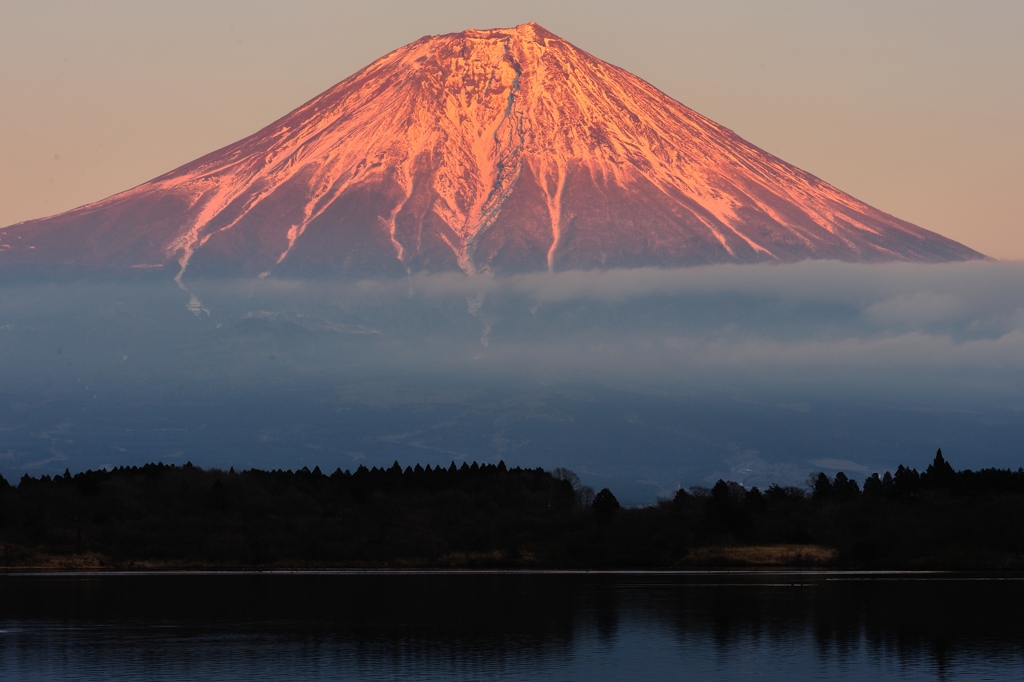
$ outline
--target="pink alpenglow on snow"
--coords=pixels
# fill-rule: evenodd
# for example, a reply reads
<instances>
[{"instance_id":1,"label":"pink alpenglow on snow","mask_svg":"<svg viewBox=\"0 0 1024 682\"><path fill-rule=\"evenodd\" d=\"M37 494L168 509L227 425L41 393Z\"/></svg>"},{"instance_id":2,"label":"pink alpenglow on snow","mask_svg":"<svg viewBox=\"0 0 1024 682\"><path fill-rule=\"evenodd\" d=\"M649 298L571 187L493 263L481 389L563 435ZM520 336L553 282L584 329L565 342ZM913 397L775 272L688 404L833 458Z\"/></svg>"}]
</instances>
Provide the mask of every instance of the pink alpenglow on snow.
<instances>
[{"instance_id":1,"label":"pink alpenglow on snow","mask_svg":"<svg viewBox=\"0 0 1024 682\"><path fill-rule=\"evenodd\" d=\"M423 38L388 54L257 133L130 190L68 212L0 229L0 267L160 268L180 279L195 276L386 276L438 271L509 272L721 263L792 262L804 260L947 262L985 258L967 247L871 207L762 150L669 97L636 76L592 56L533 23L509 29L480 30Z\"/></svg>"}]
</instances>

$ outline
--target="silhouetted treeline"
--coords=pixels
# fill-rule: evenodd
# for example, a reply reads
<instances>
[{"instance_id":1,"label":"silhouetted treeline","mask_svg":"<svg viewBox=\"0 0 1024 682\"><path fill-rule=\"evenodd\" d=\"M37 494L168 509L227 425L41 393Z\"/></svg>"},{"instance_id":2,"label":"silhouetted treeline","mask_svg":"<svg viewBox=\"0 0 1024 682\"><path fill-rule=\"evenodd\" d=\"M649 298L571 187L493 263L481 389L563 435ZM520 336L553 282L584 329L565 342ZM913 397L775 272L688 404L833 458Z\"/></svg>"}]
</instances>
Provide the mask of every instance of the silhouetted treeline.
<instances>
[{"instance_id":1,"label":"silhouetted treeline","mask_svg":"<svg viewBox=\"0 0 1024 682\"><path fill-rule=\"evenodd\" d=\"M955 471L939 453L923 473L900 465L895 474L871 475L861 485L844 474L811 476L806 487L769 486L764 492L721 480L712 488L693 487L655 505L626 510L608 489L595 493L568 470L509 469L503 464L364 468L325 475L319 470L238 472L159 464L36 478L25 476L13 487L0 477L0 566L224 566L461 566L670 568L700 565L829 565L848 568L1020 568L1024 560L1024 470Z\"/></svg>"},{"instance_id":2,"label":"silhouetted treeline","mask_svg":"<svg viewBox=\"0 0 1024 682\"><path fill-rule=\"evenodd\" d=\"M496 552L513 557L517 548L544 543L555 525L552 520L571 511L575 500L571 485L540 470L506 469L505 464L402 468L396 464L389 469L360 467L354 472L339 470L325 476L320 470L235 472L158 464L35 479L25 475L17 487L0 492L0 537L5 545L61 553L97 552L117 562L142 561L223 564L260 564L286 561L310 563L378 563L399 560L428 563L460 560L453 553L467 553L477 557Z\"/></svg>"}]
</instances>

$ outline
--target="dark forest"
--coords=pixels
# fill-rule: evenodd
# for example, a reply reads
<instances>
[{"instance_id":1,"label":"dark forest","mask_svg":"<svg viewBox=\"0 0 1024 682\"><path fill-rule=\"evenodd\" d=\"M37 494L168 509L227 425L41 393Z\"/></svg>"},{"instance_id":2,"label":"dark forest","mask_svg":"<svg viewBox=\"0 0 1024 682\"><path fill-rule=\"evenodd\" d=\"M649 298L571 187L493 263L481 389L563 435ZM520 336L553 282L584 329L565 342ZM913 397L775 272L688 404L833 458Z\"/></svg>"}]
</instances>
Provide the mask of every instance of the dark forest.
<instances>
[{"instance_id":1,"label":"dark forest","mask_svg":"<svg viewBox=\"0 0 1024 682\"><path fill-rule=\"evenodd\" d=\"M1018 569L1024 565L1024 469L955 470L939 452L924 472L905 467L858 482L842 473L811 475L805 487L771 485L764 491L721 480L710 488L696 486L649 506L623 509L608 488L595 493L571 471L511 468L501 464L367 468L323 474L319 468L294 471L228 470L158 464L35 478L25 475L15 486L0 477L0 569L285 568L435 568L676 569L707 567L824 567L842 569Z\"/></svg>"}]
</instances>

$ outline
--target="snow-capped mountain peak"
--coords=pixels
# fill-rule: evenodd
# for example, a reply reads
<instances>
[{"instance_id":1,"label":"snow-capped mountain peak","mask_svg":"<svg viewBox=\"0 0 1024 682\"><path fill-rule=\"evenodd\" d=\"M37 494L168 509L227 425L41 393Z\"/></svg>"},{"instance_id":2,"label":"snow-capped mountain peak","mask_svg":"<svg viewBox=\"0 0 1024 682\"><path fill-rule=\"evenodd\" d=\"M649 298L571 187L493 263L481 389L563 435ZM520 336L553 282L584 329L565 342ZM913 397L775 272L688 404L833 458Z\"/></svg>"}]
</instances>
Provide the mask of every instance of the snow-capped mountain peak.
<instances>
[{"instance_id":1,"label":"snow-capped mountain peak","mask_svg":"<svg viewBox=\"0 0 1024 682\"><path fill-rule=\"evenodd\" d=\"M339 274L384 276L419 271L509 271L730 262L793 261L819 257L849 261L949 261L983 257L966 247L877 210L752 145L626 71L598 59L532 23L506 29L480 30L424 38L391 52L257 133L126 192L54 217L31 221L0 230L0 263L167 268L179 279L198 273L261 276Z\"/></svg>"}]
</instances>

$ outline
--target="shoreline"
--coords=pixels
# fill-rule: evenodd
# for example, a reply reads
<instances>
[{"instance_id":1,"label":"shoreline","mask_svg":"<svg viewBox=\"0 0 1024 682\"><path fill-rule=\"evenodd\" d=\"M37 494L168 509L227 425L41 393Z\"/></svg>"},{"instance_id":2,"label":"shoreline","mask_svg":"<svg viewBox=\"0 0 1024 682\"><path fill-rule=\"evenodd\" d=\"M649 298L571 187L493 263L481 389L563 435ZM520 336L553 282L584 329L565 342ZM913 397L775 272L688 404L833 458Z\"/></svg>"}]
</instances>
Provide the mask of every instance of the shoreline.
<instances>
[{"instance_id":1,"label":"shoreline","mask_svg":"<svg viewBox=\"0 0 1024 682\"><path fill-rule=\"evenodd\" d=\"M20 569L13 571L0 571L0 579L17 578L181 577L310 576L364 577L389 576L520 576L669 577L796 577L828 579L895 579L1024 581L1024 571L990 570L857 570L796 568L792 569L722 569L461 569L401 568L379 568L367 569L333 568L311 569L307 568L239 569L163 569L141 570L137 569L85 570L45 570Z\"/></svg>"}]
</instances>

